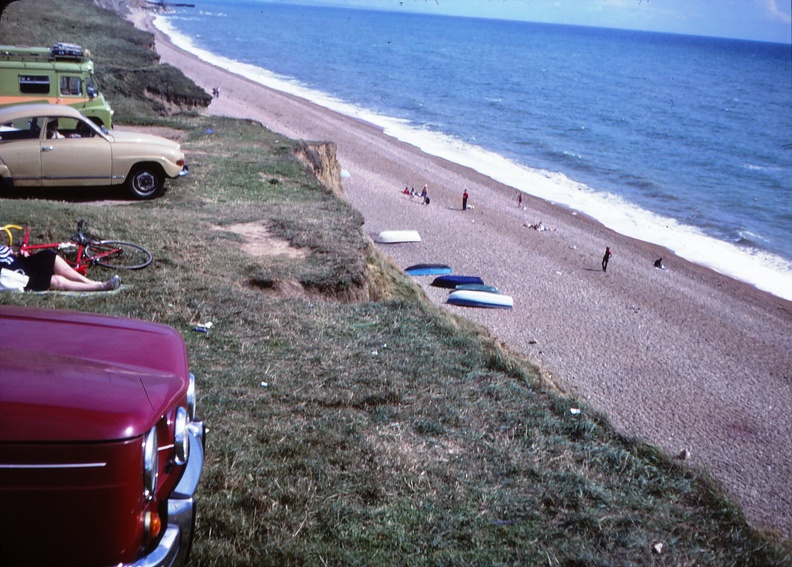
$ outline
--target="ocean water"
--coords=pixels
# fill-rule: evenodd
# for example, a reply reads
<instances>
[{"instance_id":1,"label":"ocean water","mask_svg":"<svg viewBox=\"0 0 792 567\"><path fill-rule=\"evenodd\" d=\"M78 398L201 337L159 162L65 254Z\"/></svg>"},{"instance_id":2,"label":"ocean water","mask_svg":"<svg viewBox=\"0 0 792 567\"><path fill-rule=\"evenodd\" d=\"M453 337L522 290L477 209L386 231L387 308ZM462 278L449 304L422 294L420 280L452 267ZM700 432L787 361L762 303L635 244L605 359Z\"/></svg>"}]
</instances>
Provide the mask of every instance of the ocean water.
<instances>
[{"instance_id":1,"label":"ocean water","mask_svg":"<svg viewBox=\"0 0 792 567\"><path fill-rule=\"evenodd\" d=\"M158 18L155 23L178 45L211 62L270 86L379 125L389 134L431 153L473 168L525 192L584 213L623 234L665 246L681 256L792 301L792 50L786 45L676 35L389 12L298 6L246 0L209 0ZM534 183L537 171L548 183Z\"/></svg>"}]
</instances>

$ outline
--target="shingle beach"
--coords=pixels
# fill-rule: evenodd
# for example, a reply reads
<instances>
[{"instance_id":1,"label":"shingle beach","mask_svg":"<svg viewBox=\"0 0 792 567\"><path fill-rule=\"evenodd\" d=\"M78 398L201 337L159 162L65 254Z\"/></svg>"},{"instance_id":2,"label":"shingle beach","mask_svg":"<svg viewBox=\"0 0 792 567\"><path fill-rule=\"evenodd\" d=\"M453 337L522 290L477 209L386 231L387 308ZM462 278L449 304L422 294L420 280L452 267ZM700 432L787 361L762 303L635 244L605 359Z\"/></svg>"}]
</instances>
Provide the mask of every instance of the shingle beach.
<instances>
[{"instance_id":1,"label":"shingle beach","mask_svg":"<svg viewBox=\"0 0 792 567\"><path fill-rule=\"evenodd\" d=\"M525 195L519 208L516 190L466 168L428 154L388 136L377 127L255 83L204 62L177 48L151 25L147 12L136 12L132 18L137 27L154 32L162 61L179 68L208 92L219 86L221 94L208 108L211 114L253 119L289 138L335 142L340 165L349 175L343 179L346 196L365 218L364 231L373 238L383 230L418 230L422 240L416 243L378 245L401 267L430 262L449 264L457 274L476 275L514 298L514 310L445 307L488 328L499 340L534 360L557 385L608 416L619 431L641 437L675 455L687 449L691 466L706 468L735 497L754 526L776 528L788 538L792 535L792 482L789 475L792 444L792 303L681 259L666 250L616 234L581 214ZM431 276L415 277L433 302L443 305L449 291L430 287ZM431 205L403 195L405 186L421 188L427 183ZM599 264L607 246L614 252L606 273ZM462 191L470 192L469 209L462 211ZM541 221L547 230L538 231L526 225ZM655 268L653 262L662 256L666 270ZM551 183L550 179L537 174L536 183Z\"/></svg>"}]
</instances>

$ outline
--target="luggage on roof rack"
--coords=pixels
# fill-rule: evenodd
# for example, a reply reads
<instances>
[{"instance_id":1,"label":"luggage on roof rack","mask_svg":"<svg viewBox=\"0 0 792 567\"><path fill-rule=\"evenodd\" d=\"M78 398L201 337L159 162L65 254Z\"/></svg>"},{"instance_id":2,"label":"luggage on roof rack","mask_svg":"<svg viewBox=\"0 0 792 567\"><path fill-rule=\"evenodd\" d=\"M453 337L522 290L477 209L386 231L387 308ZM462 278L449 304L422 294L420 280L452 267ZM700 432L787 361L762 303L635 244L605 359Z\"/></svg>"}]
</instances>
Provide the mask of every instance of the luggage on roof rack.
<instances>
[{"instance_id":1,"label":"luggage on roof rack","mask_svg":"<svg viewBox=\"0 0 792 567\"><path fill-rule=\"evenodd\" d=\"M53 45L50 51L52 57L57 58L82 59L83 55L83 50L80 45L62 42L58 42Z\"/></svg>"}]
</instances>

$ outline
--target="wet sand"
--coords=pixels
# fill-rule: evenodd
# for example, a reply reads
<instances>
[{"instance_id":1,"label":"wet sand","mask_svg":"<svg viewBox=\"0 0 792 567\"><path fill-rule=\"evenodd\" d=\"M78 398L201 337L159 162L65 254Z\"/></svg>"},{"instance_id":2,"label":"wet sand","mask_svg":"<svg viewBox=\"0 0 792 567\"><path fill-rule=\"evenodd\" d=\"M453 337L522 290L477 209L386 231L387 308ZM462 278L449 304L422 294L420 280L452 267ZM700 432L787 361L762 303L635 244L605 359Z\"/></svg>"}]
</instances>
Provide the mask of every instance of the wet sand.
<instances>
[{"instance_id":1,"label":"wet sand","mask_svg":"<svg viewBox=\"0 0 792 567\"><path fill-rule=\"evenodd\" d=\"M493 310L446 306L452 311L488 327L494 335L541 366L558 385L609 416L613 424L626 434L639 436L674 455L687 448L691 466L707 468L740 503L752 525L777 529L788 539L792 534L792 484L788 475L792 441L792 303L683 260L661 248L618 235L581 214L525 195L519 209L516 191L474 171L427 154L385 135L380 129L287 94L269 89L206 63L170 44L141 11L132 18L138 27L154 32L162 61L178 67L208 92L219 86L221 95L208 107L211 114L253 119L288 138L336 142L339 162L351 175L343 180L347 197L366 219L364 229L373 239L381 230L418 230L420 243L380 245L401 267L428 262L448 263L457 274L477 275L514 298L514 310ZM420 189L427 183L432 204L426 206L401 194L406 185ZM431 277L416 278L434 302L444 305L448 291L430 287ZM601 269L600 260L607 245L614 251L607 273ZM469 210L462 211L462 191L470 191ZM539 232L525 225L540 221L550 230ZM653 267L653 260L663 256L666 271Z\"/></svg>"}]
</instances>

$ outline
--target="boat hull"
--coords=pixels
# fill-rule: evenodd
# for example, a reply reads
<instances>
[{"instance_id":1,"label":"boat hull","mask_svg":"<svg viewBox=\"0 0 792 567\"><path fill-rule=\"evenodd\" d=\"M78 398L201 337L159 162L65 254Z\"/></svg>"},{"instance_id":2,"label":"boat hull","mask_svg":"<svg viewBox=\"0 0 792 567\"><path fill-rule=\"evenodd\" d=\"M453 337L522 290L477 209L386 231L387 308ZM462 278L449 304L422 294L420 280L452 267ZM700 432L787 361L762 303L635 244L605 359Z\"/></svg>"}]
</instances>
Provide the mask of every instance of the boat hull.
<instances>
[{"instance_id":1,"label":"boat hull","mask_svg":"<svg viewBox=\"0 0 792 567\"><path fill-rule=\"evenodd\" d=\"M451 292L447 300L448 304L470 307L491 308L498 308L509 309L513 308L513 300L511 296L500 294L496 294L488 292L463 290Z\"/></svg>"},{"instance_id":2,"label":"boat hull","mask_svg":"<svg viewBox=\"0 0 792 567\"><path fill-rule=\"evenodd\" d=\"M416 264L405 269L405 272L409 275L413 276L432 275L443 275L452 273L451 267L441 264Z\"/></svg>"},{"instance_id":3,"label":"boat hull","mask_svg":"<svg viewBox=\"0 0 792 567\"><path fill-rule=\"evenodd\" d=\"M442 275L434 279L430 285L434 287L437 287L449 289L455 289L457 285L470 284L476 284L483 285L484 283L480 277L476 276L452 275Z\"/></svg>"},{"instance_id":4,"label":"boat hull","mask_svg":"<svg viewBox=\"0 0 792 567\"><path fill-rule=\"evenodd\" d=\"M380 232L377 237L377 243L391 243L414 242L420 242L421 240L419 233L414 230L389 230Z\"/></svg>"}]
</instances>

